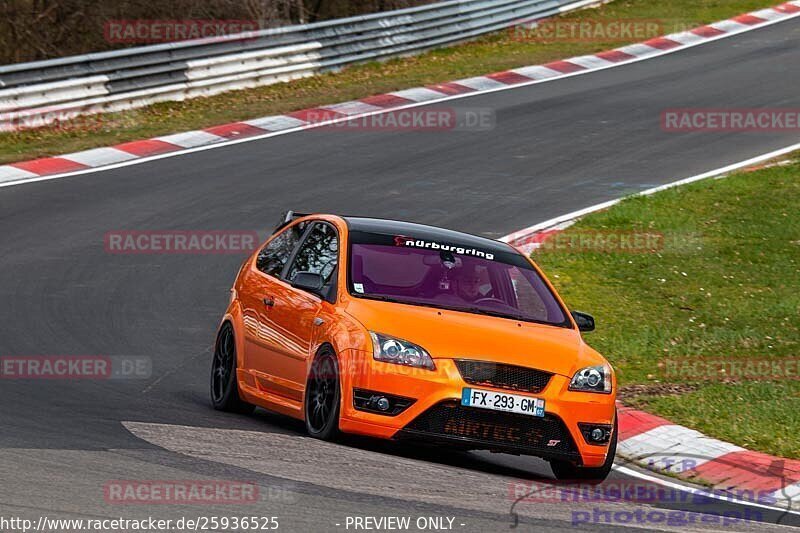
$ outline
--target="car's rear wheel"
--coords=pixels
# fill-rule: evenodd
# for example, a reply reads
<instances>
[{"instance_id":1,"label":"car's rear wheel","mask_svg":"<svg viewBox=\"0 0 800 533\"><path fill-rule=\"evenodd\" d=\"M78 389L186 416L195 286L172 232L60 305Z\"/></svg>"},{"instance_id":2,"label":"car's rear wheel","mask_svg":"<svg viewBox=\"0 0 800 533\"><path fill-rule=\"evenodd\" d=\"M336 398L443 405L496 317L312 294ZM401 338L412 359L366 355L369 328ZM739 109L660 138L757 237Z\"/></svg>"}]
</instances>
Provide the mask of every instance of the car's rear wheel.
<instances>
[{"instance_id":1,"label":"car's rear wheel","mask_svg":"<svg viewBox=\"0 0 800 533\"><path fill-rule=\"evenodd\" d=\"M551 461L550 465L554 475L559 481L569 481L592 482L599 483L606 479L612 468L616 452L618 436L618 432L617 417L615 412L615 418L611 440L609 444L607 456L603 465L599 467L579 467L570 462L562 461Z\"/></svg>"},{"instance_id":2,"label":"car's rear wheel","mask_svg":"<svg viewBox=\"0 0 800 533\"><path fill-rule=\"evenodd\" d=\"M337 359L332 349L325 347L316 357L311 366L306 387L305 400L305 420L308 433L313 437L327 441L335 440L339 435L340 394L339 369Z\"/></svg>"},{"instance_id":3,"label":"car's rear wheel","mask_svg":"<svg viewBox=\"0 0 800 533\"><path fill-rule=\"evenodd\" d=\"M218 410L248 414L254 412L255 406L244 401L240 398L236 373L237 366L236 347L233 327L227 321L219 330L215 344L211 373L210 396L213 407Z\"/></svg>"}]
</instances>

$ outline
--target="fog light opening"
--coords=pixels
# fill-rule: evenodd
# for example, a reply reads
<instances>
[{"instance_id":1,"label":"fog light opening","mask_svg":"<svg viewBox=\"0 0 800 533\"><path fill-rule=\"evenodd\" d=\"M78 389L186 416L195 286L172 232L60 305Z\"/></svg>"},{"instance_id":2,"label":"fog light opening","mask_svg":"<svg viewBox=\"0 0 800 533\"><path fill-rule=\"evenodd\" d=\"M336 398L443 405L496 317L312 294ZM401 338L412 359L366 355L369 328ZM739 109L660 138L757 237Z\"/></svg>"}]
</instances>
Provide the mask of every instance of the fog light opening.
<instances>
[{"instance_id":1,"label":"fog light opening","mask_svg":"<svg viewBox=\"0 0 800 533\"><path fill-rule=\"evenodd\" d=\"M402 412L414 403L414 399L378 392L359 389L353 389L353 401L354 407L358 410L390 416L395 416Z\"/></svg>"},{"instance_id":2,"label":"fog light opening","mask_svg":"<svg viewBox=\"0 0 800 533\"><path fill-rule=\"evenodd\" d=\"M604 446L608 444L610 440L612 430L610 425L600 424L580 423L579 426L584 439L588 444Z\"/></svg>"}]
</instances>

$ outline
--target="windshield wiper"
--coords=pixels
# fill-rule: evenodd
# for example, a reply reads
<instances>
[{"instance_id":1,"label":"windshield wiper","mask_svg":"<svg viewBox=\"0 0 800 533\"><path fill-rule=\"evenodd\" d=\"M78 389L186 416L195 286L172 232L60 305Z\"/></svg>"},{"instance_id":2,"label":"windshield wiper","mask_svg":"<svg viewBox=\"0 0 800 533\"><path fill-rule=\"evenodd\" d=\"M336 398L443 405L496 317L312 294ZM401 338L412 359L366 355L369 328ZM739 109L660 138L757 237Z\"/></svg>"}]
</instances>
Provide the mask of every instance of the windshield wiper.
<instances>
[{"instance_id":1,"label":"windshield wiper","mask_svg":"<svg viewBox=\"0 0 800 533\"><path fill-rule=\"evenodd\" d=\"M431 307L449 310L453 311L470 313L517 320L528 322L533 322L545 324L549 324L548 322L538 321L522 315L518 315L510 313L505 313L497 311L493 311L478 307L469 307L453 306L428 302L419 302L408 300L402 300L389 297L385 295L373 294L366 293L358 296L381 301L426 307Z\"/></svg>"},{"instance_id":2,"label":"windshield wiper","mask_svg":"<svg viewBox=\"0 0 800 533\"><path fill-rule=\"evenodd\" d=\"M506 318L524 321L531 321L533 320L523 315L517 315L510 313L506 313L498 311L493 311L478 307L465 307L452 305L434 304L427 304L439 308L455 311L478 314L503 318Z\"/></svg>"},{"instance_id":3,"label":"windshield wiper","mask_svg":"<svg viewBox=\"0 0 800 533\"><path fill-rule=\"evenodd\" d=\"M388 302L401 303L407 303L384 295L364 293L366 294L357 295L360 297L382 301Z\"/></svg>"},{"instance_id":4,"label":"windshield wiper","mask_svg":"<svg viewBox=\"0 0 800 533\"><path fill-rule=\"evenodd\" d=\"M483 308L475 307L470 307L466 308L454 309L472 313L511 319L526 321L531 320L523 315L516 315L514 314L488 310Z\"/></svg>"}]
</instances>

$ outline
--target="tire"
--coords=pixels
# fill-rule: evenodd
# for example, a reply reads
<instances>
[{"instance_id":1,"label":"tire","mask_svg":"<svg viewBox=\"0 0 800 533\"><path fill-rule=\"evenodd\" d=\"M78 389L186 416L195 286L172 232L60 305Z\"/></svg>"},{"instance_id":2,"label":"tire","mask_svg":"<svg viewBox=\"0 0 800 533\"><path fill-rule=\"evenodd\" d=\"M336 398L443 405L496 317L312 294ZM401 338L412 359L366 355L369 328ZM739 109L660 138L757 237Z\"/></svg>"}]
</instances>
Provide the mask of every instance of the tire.
<instances>
[{"instance_id":1,"label":"tire","mask_svg":"<svg viewBox=\"0 0 800 533\"><path fill-rule=\"evenodd\" d=\"M250 414L254 411L255 406L244 401L239 396L238 381L236 377L237 361L236 347L233 327L227 322L222 325L216 339L212 364L210 384L210 395L212 406L217 410L246 414Z\"/></svg>"},{"instance_id":2,"label":"tire","mask_svg":"<svg viewBox=\"0 0 800 533\"><path fill-rule=\"evenodd\" d=\"M560 481L577 481L595 483L599 483L605 480L609 474L612 468L617 446L618 433L617 415L615 411L615 417L611 440L609 444L607 457L603 465L599 467L588 467L590 468L579 467L569 462L563 461L550 461L551 468L556 479Z\"/></svg>"},{"instance_id":3,"label":"tire","mask_svg":"<svg viewBox=\"0 0 800 533\"><path fill-rule=\"evenodd\" d=\"M335 441L340 437L339 426L341 390L339 376L338 360L331 348L323 348L312 363L306 386L304 406L304 416L308 434L312 437L327 441Z\"/></svg>"}]
</instances>

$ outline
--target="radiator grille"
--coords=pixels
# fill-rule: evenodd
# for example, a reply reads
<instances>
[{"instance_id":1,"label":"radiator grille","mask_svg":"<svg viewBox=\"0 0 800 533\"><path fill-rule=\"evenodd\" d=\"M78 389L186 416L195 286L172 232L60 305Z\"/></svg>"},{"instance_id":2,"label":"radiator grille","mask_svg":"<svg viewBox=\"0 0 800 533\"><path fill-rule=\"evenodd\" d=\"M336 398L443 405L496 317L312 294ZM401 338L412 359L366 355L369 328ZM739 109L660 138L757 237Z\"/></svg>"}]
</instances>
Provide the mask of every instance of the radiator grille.
<instances>
[{"instance_id":1,"label":"radiator grille","mask_svg":"<svg viewBox=\"0 0 800 533\"><path fill-rule=\"evenodd\" d=\"M464 381L470 384L487 386L504 389L535 393L541 392L547 385L552 377L551 373L529 368L512 365L470 360L455 360L456 365Z\"/></svg>"}]
</instances>

